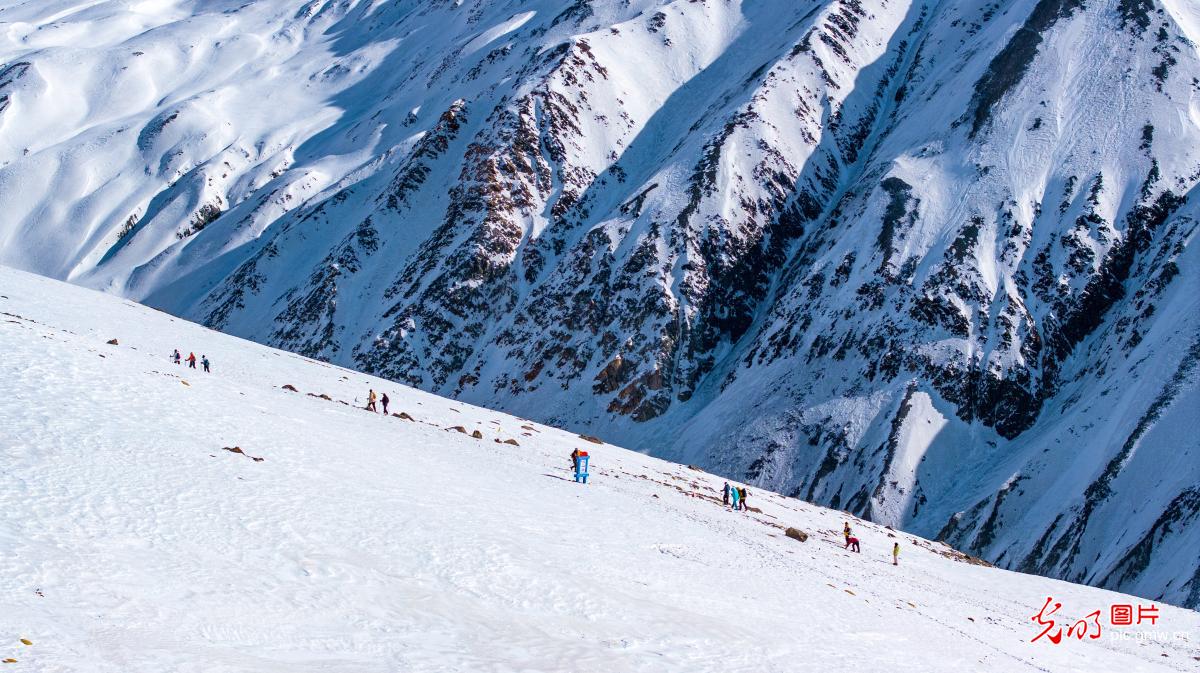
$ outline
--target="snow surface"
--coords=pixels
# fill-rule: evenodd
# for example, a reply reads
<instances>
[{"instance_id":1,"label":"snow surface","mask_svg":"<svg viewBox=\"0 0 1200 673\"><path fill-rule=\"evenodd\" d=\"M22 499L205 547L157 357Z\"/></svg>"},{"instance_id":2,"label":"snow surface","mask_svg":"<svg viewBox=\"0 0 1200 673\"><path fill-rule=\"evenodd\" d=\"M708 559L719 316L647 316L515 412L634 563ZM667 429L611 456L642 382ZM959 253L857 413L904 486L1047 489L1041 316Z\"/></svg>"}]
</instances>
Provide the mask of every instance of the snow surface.
<instances>
[{"instance_id":1,"label":"snow surface","mask_svg":"<svg viewBox=\"0 0 1200 673\"><path fill-rule=\"evenodd\" d=\"M891 533L883 527L853 519L864 553L846 553L839 540L845 514L754 489L749 501L762 513L734 513L718 505L720 478L678 465L227 336L123 300L0 267L0 658L14 657L13 671L652 671L1194 671L1200 658L1200 614L1164 605L1155 632L1172 634L1168 642L1125 639L1106 625L1099 641L1036 642L1032 617L1050 595L1071 618L1138 598L954 560L947 547L899 532L901 566L890 564ZM370 414L359 408L369 387L390 393L392 411L409 413L416 421ZM592 452L591 484L569 481L566 454L576 446ZM212 358L211 375L168 362L173 348ZM797 526L813 536L803 544L784 537L780 526ZM449 429L480 430L483 440Z\"/></svg>"}]
</instances>

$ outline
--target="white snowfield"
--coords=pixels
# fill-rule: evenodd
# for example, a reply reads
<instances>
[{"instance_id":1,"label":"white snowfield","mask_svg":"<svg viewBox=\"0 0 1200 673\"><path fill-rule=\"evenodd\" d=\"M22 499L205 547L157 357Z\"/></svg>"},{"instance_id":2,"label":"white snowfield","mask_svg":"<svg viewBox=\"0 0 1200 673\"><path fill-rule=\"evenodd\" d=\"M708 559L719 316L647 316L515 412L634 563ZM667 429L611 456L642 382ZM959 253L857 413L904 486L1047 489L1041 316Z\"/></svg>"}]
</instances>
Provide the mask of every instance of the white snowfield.
<instances>
[{"instance_id":1,"label":"white snowfield","mask_svg":"<svg viewBox=\"0 0 1200 673\"><path fill-rule=\"evenodd\" d=\"M748 501L762 512L735 513L719 505L720 477L233 338L122 300L16 271L0 269L0 647L1 671L167 672L324 671L922 671L1195 671L1200 665L1200 613L1160 604L1157 624L1120 628L1108 625L1109 605L1151 603L1114 592L965 563L939 544L849 518L863 553L842 549L843 514L754 489ZM1049 595L1062 604L1057 623L1102 610L1101 638L1029 642L1040 630L1032 619ZM568 453L578 446L592 456L590 484L575 484L569 478ZM371 414L362 409L369 387L389 393L392 409L416 420ZM168 361L174 347L213 360L211 375ZM785 525L808 532L806 543L784 537ZM901 543L900 566L891 564L892 541Z\"/></svg>"}]
</instances>

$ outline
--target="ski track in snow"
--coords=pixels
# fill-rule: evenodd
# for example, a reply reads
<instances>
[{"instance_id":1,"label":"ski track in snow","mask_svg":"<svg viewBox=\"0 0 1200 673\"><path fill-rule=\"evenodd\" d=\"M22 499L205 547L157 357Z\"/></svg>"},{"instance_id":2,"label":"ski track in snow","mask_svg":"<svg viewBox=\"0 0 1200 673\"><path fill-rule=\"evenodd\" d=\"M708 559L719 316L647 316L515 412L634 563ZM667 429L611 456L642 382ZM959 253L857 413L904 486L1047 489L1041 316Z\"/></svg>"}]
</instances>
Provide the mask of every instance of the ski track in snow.
<instances>
[{"instance_id":1,"label":"ski track in snow","mask_svg":"<svg viewBox=\"0 0 1200 673\"><path fill-rule=\"evenodd\" d=\"M1111 629L1095 642L1029 643L1036 631L1031 618L1049 595L1072 617L1136 600L1112 592L955 561L931 551L942 547L900 532L902 566L890 566L888 530L855 519L864 552L850 555L839 544L843 514L754 489L749 502L763 513L735 514L700 496L719 498L720 478L488 410L472 407L210 331L135 304L11 270L0 269L0 603L0 656L17 658L13 671L716 671L1195 671L1200 614L1163 605L1157 630L1182 633L1182 641L1140 644L1117 638ZM390 393L392 411L412 414L416 423L359 410L369 386ZM569 482L567 453L576 446L592 451L591 484ZM175 347L213 358L210 375L167 361ZM813 535L803 544L785 538L775 524L797 526ZM480 429L482 441L447 428ZM245 457L221 449L242 446Z\"/></svg>"}]
</instances>

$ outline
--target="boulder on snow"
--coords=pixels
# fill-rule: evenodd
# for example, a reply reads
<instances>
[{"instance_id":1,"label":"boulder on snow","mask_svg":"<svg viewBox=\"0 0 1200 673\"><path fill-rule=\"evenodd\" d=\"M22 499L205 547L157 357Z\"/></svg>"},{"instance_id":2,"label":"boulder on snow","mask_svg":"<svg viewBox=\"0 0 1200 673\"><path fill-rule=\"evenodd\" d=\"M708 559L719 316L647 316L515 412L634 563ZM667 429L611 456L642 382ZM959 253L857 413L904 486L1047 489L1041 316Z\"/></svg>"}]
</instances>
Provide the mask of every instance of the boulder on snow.
<instances>
[{"instance_id":1,"label":"boulder on snow","mask_svg":"<svg viewBox=\"0 0 1200 673\"><path fill-rule=\"evenodd\" d=\"M414 419L409 415L405 412L400 412L398 413L393 413L392 416L402 419L402 420L413 421Z\"/></svg>"},{"instance_id":2,"label":"boulder on snow","mask_svg":"<svg viewBox=\"0 0 1200 673\"><path fill-rule=\"evenodd\" d=\"M322 393L322 394L307 393L307 396L314 397L328 401L332 401L332 398L326 394Z\"/></svg>"},{"instance_id":3,"label":"boulder on snow","mask_svg":"<svg viewBox=\"0 0 1200 673\"><path fill-rule=\"evenodd\" d=\"M286 384L282 386L282 389L285 390L293 392L298 392L298 391L295 387L290 384Z\"/></svg>"},{"instance_id":4,"label":"boulder on snow","mask_svg":"<svg viewBox=\"0 0 1200 673\"><path fill-rule=\"evenodd\" d=\"M686 467L691 470L699 472L703 472L705 471L701 468L697 466L689 464Z\"/></svg>"},{"instance_id":5,"label":"boulder on snow","mask_svg":"<svg viewBox=\"0 0 1200 673\"><path fill-rule=\"evenodd\" d=\"M483 435L481 431L477 429L473 431L472 430L471 435L472 437L478 439L482 439Z\"/></svg>"},{"instance_id":6,"label":"boulder on snow","mask_svg":"<svg viewBox=\"0 0 1200 673\"><path fill-rule=\"evenodd\" d=\"M466 428L460 425L458 426L452 426L446 429L449 431L456 431L465 434L467 434Z\"/></svg>"},{"instance_id":7,"label":"boulder on snow","mask_svg":"<svg viewBox=\"0 0 1200 673\"><path fill-rule=\"evenodd\" d=\"M808 538L808 534L794 527L788 527L785 531L786 536L801 542L805 542Z\"/></svg>"},{"instance_id":8,"label":"boulder on snow","mask_svg":"<svg viewBox=\"0 0 1200 673\"><path fill-rule=\"evenodd\" d=\"M510 438L505 440L504 439L503 443L508 444L515 446L519 446L519 444L517 440Z\"/></svg>"},{"instance_id":9,"label":"boulder on snow","mask_svg":"<svg viewBox=\"0 0 1200 673\"><path fill-rule=\"evenodd\" d=\"M109 345L119 345L118 339L114 338L109 340L106 343Z\"/></svg>"},{"instance_id":10,"label":"boulder on snow","mask_svg":"<svg viewBox=\"0 0 1200 673\"><path fill-rule=\"evenodd\" d=\"M243 455L250 458L255 462L263 462L265 459L261 457L251 456L245 453L243 449L239 446L234 446L232 447L222 447L222 449L229 452L238 454Z\"/></svg>"},{"instance_id":11,"label":"boulder on snow","mask_svg":"<svg viewBox=\"0 0 1200 673\"><path fill-rule=\"evenodd\" d=\"M594 436L584 434L580 434L579 437L589 442L597 444L603 444L604 442L600 439Z\"/></svg>"}]
</instances>

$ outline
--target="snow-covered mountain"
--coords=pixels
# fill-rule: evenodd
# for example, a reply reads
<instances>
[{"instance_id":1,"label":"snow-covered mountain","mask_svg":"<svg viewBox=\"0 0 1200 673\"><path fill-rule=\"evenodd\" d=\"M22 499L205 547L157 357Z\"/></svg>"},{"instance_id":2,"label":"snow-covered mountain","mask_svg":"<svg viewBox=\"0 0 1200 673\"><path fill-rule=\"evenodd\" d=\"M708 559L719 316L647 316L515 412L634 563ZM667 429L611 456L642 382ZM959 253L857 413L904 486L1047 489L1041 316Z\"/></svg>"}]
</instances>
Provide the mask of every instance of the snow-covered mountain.
<instances>
[{"instance_id":1,"label":"snow-covered mountain","mask_svg":"<svg viewBox=\"0 0 1200 673\"><path fill-rule=\"evenodd\" d=\"M0 262L131 297L236 335L604 438L947 541L999 565L1200 606L1200 441L1197 434L1200 288L1195 246L1200 163L1200 6L1189 0L835 1L639 0L265 0L33 0L3 3L0 14Z\"/></svg>"},{"instance_id":2,"label":"snow-covered mountain","mask_svg":"<svg viewBox=\"0 0 1200 673\"><path fill-rule=\"evenodd\" d=\"M759 673L842 670L960 671L1191 671L1200 657L1200 613L1159 604L1154 625L1110 627L1109 605L1148 602L1096 588L987 567L937 543L751 487L752 512L734 512L719 503L722 478L493 411L471 406L211 331L113 297L0 267L0 606L0 660L16 659L11 670L44 673L394 671L752 671ZM1084 618L1089 634L1052 644L1032 619L1048 596L1063 607L1045 616L1061 628ZM570 481L567 454L576 446L592 453L588 485ZM368 388L390 393L392 416L373 415L361 409ZM212 359L211 374L168 361L174 347ZM840 530L848 518L863 546L860 555L844 550ZM803 543L784 536L788 526L810 535ZM890 562L892 542L902 544L898 567ZM1099 638L1088 612L1102 610Z\"/></svg>"}]
</instances>

